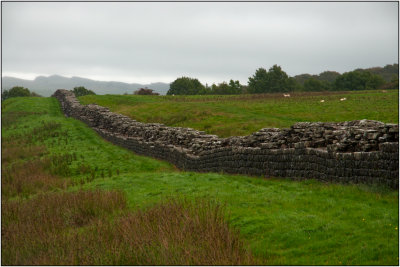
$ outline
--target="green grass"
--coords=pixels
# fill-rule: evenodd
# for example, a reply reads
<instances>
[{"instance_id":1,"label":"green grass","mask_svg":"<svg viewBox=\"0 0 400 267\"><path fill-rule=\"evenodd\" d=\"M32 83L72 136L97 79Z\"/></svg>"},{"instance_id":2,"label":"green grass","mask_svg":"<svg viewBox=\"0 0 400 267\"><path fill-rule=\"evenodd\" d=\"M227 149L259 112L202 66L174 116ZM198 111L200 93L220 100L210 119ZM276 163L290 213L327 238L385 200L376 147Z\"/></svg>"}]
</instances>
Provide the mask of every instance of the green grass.
<instances>
[{"instance_id":1,"label":"green grass","mask_svg":"<svg viewBox=\"0 0 400 267\"><path fill-rule=\"evenodd\" d=\"M380 90L372 91L333 92L325 93L295 93L289 98L285 98L280 94L225 96L149 96L127 95L90 95L78 98L82 104L95 103L109 108L114 112L123 114L142 122L154 122L163 123L169 126L190 127L223 137L248 135L262 128L273 127L282 128L289 127L297 122L310 121L335 122L366 119L382 121L388 123L398 123L398 90L387 90L386 94ZM347 97L347 101L339 101L342 97ZM325 102L321 103L322 98Z\"/></svg>"},{"instance_id":2,"label":"green grass","mask_svg":"<svg viewBox=\"0 0 400 267\"><path fill-rule=\"evenodd\" d=\"M84 189L122 190L126 194L128 209L135 210L148 208L170 197L184 197L189 199L204 198L226 204L227 218L231 226L239 229L241 236L254 256L266 265L398 265L398 192L386 188L352 185L326 184L311 180L301 182L282 179L268 179L218 173L207 173L181 172L168 163L136 155L125 149L115 146L99 137L96 133L80 122L62 115L57 100L52 98L16 98L5 101L2 107L2 117L24 111L20 118L16 117L6 128L2 129L3 138L27 134L47 123L59 123L60 127L55 130L64 134L57 136L48 136L42 140L33 141L35 146L44 145L50 155L76 154L76 158L66 165L70 173L63 177L74 182L66 188L58 187L54 191L77 191ZM116 103L115 99L135 101L146 108L149 103L156 108L156 98L150 97L122 96L97 96L96 99ZM200 104L223 109L221 104L214 102L208 103L198 96ZM173 103L179 106L180 102L172 102L166 97L160 105L165 108ZM380 92L367 92L359 95L372 98ZM232 112L240 105L239 101L230 105ZM92 172L85 172L81 166L88 166ZM393 98L396 93L390 92L386 96ZM260 101L259 106L266 103ZM94 179L90 178L93 171Z\"/></svg>"}]
</instances>

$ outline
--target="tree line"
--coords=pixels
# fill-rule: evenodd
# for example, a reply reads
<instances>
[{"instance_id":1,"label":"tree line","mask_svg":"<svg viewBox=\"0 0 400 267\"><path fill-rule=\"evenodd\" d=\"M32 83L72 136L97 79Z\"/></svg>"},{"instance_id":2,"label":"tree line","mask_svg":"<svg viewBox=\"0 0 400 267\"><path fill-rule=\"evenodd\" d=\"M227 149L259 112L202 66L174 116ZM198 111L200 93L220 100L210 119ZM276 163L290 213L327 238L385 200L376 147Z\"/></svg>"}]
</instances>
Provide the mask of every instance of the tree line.
<instances>
[{"instance_id":1,"label":"tree line","mask_svg":"<svg viewBox=\"0 0 400 267\"><path fill-rule=\"evenodd\" d=\"M166 95L220 95L243 94L272 93L282 92L283 93L291 92L314 91L343 91L362 90L385 89L393 89L398 88L398 74L392 74L390 81L384 79L382 75L376 74L372 71L359 69L341 74L336 72L328 71L324 72L319 75L314 75L304 74L293 77L289 77L285 71L278 65L273 65L268 71L264 68L257 69L254 75L248 78L248 85L243 85L238 81L230 80L229 83L223 82L218 84L204 85L196 78L184 77L178 78L170 84L170 88ZM398 70L398 63L392 66ZM393 65L389 65L384 68Z\"/></svg>"},{"instance_id":2,"label":"tree line","mask_svg":"<svg viewBox=\"0 0 400 267\"><path fill-rule=\"evenodd\" d=\"M4 90L1 95L1 100L3 101L9 98L16 97L40 97L42 96L34 92L32 92L27 88L25 88L20 86L16 86L8 90ZM82 96L91 94L95 95L95 93L91 90L87 89L82 86L78 86L80 87L75 87L72 91L77 96Z\"/></svg>"},{"instance_id":3,"label":"tree line","mask_svg":"<svg viewBox=\"0 0 400 267\"><path fill-rule=\"evenodd\" d=\"M291 77L277 65L273 65L268 71L264 68L260 68L256 70L254 75L248 78L248 85L243 85L237 80L230 80L229 83L225 82L209 85L203 85L197 78L184 77L178 78L171 83L167 95L225 95L246 94L299 92L336 91L370 90L375 89L395 89L399 88L398 63L381 68L359 69L341 74L333 71L325 71L318 75L303 74ZM30 97L28 96L41 97L34 92L30 92L29 89L20 86L16 86L8 90L2 91L1 97L2 101L12 97ZM81 96L91 94L95 94L92 90L86 89L82 85L71 90L77 96ZM154 95L153 89L142 88L133 94L144 95Z\"/></svg>"},{"instance_id":4,"label":"tree line","mask_svg":"<svg viewBox=\"0 0 400 267\"><path fill-rule=\"evenodd\" d=\"M3 101L9 98L16 97L41 97L40 95L34 92L30 92L29 89L20 86L16 86L12 88L11 89L2 91L1 98L2 102Z\"/></svg>"}]
</instances>

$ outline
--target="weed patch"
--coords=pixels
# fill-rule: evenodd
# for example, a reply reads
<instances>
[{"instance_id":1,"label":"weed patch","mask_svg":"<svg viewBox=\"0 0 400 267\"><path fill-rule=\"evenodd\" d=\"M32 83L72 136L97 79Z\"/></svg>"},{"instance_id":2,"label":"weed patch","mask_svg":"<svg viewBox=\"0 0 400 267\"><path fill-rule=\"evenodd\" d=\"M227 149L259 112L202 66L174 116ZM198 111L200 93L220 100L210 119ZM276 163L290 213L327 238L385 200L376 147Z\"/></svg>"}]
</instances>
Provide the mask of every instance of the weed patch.
<instances>
[{"instance_id":1,"label":"weed patch","mask_svg":"<svg viewBox=\"0 0 400 267\"><path fill-rule=\"evenodd\" d=\"M2 201L2 264L9 265L61 265L68 260L63 258L69 254L69 252L79 240L74 241L78 236L79 228L87 225L95 219L102 218L106 215L125 207L125 201L123 195L117 192L83 191L71 193L53 193L41 194L32 199L26 200ZM48 256L54 260L49 263L45 260Z\"/></svg>"},{"instance_id":2,"label":"weed patch","mask_svg":"<svg viewBox=\"0 0 400 267\"><path fill-rule=\"evenodd\" d=\"M46 172L46 169L50 168L50 159L35 159L33 160L25 161L12 164L2 164L2 168L1 175L2 173L1 185L2 199L5 199L18 196L25 198L37 193L52 190L58 188L66 189L68 185L71 185L71 180L64 179L52 174Z\"/></svg>"},{"instance_id":3,"label":"weed patch","mask_svg":"<svg viewBox=\"0 0 400 267\"><path fill-rule=\"evenodd\" d=\"M32 115L41 115L46 114L48 113L44 111L42 112L37 112L19 111L12 111L14 112L9 112L8 111L7 116L2 117L2 127L7 128L8 128L18 123L20 119L22 119L25 117Z\"/></svg>"},{"instance_id":4,"label":"weed patch","mask_svg":"<svg viewBox=\"0 0 400 267\"><path fill-rule=\"evenodd\" d=\"M236 231L232 231L224 219L224 208L218 204L203 200L193 202L181 200L168 200L147 210L121 213L127 207L123 193L112 191L80 191L73 193L51 193L39 195L33 199L2 202L2 265L9 265L243 265L254 264L255 260L246 250ZM110 215L114 213L122 214L110 221Z\"/></svg>"}]
</instances>

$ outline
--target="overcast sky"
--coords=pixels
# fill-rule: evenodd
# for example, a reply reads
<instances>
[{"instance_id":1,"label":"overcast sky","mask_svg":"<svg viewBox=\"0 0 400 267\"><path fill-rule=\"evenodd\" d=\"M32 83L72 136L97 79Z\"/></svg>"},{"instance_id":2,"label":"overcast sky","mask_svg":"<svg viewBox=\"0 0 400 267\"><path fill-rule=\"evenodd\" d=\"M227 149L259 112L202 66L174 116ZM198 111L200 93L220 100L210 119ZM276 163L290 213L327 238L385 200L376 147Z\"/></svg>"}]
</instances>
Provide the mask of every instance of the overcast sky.
<instances>
[{"instance_id":1,"label":"overcast sky","mask_svg":"<svg viewBox=\"0 0 400 267\"><path fill-rule=\"evenodd\" d=\"M32 79L39 75L52 75L77 76L107 81L108 80L143 83L158 82L171 82L182 75L197 78L203 83L217 83L234 79L245 84L259 66L268 69L276 63L291 76L304 73L317 74L326 70L334 70L342 73L359 67L363 68L398 63L398 2L324 2L279 3L275 2L247 3L171 3L141 3L137 2L121 3L82 2L56 3L2 2L2 75Z\"/></svg>"}]
</instances>

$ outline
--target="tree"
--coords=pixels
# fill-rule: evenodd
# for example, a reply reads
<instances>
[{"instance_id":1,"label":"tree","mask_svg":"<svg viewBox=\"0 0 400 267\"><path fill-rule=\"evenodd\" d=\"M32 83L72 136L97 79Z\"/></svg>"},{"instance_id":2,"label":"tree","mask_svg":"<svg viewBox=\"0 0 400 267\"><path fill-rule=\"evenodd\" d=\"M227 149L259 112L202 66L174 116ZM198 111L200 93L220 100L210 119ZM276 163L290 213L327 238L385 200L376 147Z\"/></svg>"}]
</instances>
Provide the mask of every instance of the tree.
<instances>
[{"instance_id":1,"label":"tree","mask_svg":"<svg viewBox=\"0 0 400 267\"><path fill-rule=\"evenodd\" d=\"M251 93L264 93L267 91L268 83L268 74L266 70L267 69L262 68L258 68L253 76L254 77L249 77L248 86L248 92Z\"/></svg>"},{"instance_id":2,"label":"tree","mask_svg":"<svg viewBox=\"0 0 400 267\"><path fill-rule=\"evenodd\" d=\"M303 90L306 91L325 91L329 90L329 84L328 82L324 82L313 78L309 78L311 79L306 80L303 85Z\"/></svg>"},{"instance_id":3,"label":"tree","mask_svg":"<svg viewBox=\"0 0 400 267\"><path fill-rule=\"evenodd\" d=\"M316 79L320 81L325 81L330 83L334 82L337 77L340 76L340 73L333 71L324 71L318 75Z\"/></svg>"},{"instance_id":4,"label":"tree","mask_svg":"<svg viewBox=\"0 0 400 267\"><path fill-rule=\"evenodd\" d=\"M293 77L296 81L297 82L302 85L303 85L305 81L311 78L316 78L316 75L304 74L299 74L301 75L297 75Z\"/></svg>"},{"instance_id":5,"label":"tree","mask_svg":"<svg viewBox=\"0 0 400 267\"><path fill-rule=\"evenodd\" d=\"M27 97L31 96L29 89L20 86L16 86L8 90L4 90L2 93L2 100L5 100L9 98L16 97Z\"/></svg>"},{"instance_id":6,"label":"tree","mask_svg":"<svg viewBox=\"0 0 400 267\"><path fill-rule=\"evenodd\" d=\"M77 97L87 95L94 95L96 94L92 91L82 86L78 87L75 87L72 91L75 95Z\"/></svg>"},{"instance_id":7,"label":"tree","mask_svg":"<svg viewBox=\"0 0 400 267\"><path fill-rule=\"evenodd\" d=\"M1 97L2 101L3 101L9 98L9 91L8 90L4 90L1 95Z\"/></svg>"},{"instance_id":8,"label":"tree","mask_svg":"<svg viewBox=\"0 0 400 267\"><path fill-rule=\"evenodd\" d=\"M280 66L275 65L269 70L268 74L269 78L269 84L268 82L269 88L269 92L286 92L291 91L288 87L288 80L289 78L287 74L283 71L282 70Z\"/></svg>"},{"instance_id":9,"label":"tree","mask_svg":"<svg viewBox=\"0 0 400 267\"><path fill-rule=\"evenodd\" d=\"M243 93L243 87L238 80L235 81L231 79L229 83L230 90L231 94L239 94Z\"/></svg>"},{"instance_id":10,"label":"tree","mask_svg":"<svg viewBox=\"0 0 400 267\"><path fill-rule=\"evenodd\" d=\"M210 87L206 84L207 85L203 88L199 90L198 94L201 95L208 95L212 94L212 92L211 87Z\"/></svg>"},{"instance_id":11,"label":"tree","mask_svg":"<svg viewBox=\"0 0 400 267\"><path fill-rule=\"evenodd\" d=\"M392 75L391 82L393 90L394 89L398 89L399 87L399 76L397 75Z\"/></svg>"},{"instance_id":12,"label":"tree","mask_svg":"<svg viewBox=\"0 0 400 267\"><path fill-rule=\"evenodd\" d=\"M379 75L373 74L369 72L365 71L359 71L355 71L347 72L337 77L334 83L334 89L338 91L362 90L377 89L385 83L384 79Z\"/></svg>"},{"instance_id":13,"label":"tree","mask_svg":"<svg viewBox=\"0 0 400 267\"><path fill-rule=\"evenodd\" d=\"M218 86L214 86L213 89L213 94L218 95L226 95L230 94L230 86L225 82L221 82L223 83L218 84Z\"/></svg>"},{"instance_id":14,"label":"tree","mask_svg":"<svg viewBox=\"0 0 400 267\"><path fill-rule=\"evenodd\" d=\"M385 81L382 76L375 74L369 74L371 75L367 75L366 89L376 89L380 87L384 84L385 84Z\"/></svg>"},{"instance_id":15,"label":"tree","mask_svg":"<svg viewBox=\"0 0 400 267\"><path fill-rule=\"evenodd\" d=\"M207 91L208 94L219 95L228 95L241 94L243 91L243 87L238 80L236 81L235 81L231 79L229 83L229 84L225 82L219 83L218 85L212 84L211 88ZM206 89L208 88L207 86Z\"/></svg>"},{"instance_id":16,"label":"tree","mask_svg":"<svg viewBox=\"0 0 400 267\"><path fill-rule=\"evenodd\" d=\"M167 95L194 95L198 94L203 90L205 89L204 85L201 84L198 79L186 77L182 77L175 80L175 81L170 84L170 88L167 93Z\"/></svg>"},{"instance_id":17,"label":"tree","mask_svg":"<svg viewBox=\"0 0 400 267\"><path fill-rule=\"evenodd\" d=\"M253 77L249 77L248 87L249 93L265 93L284 92L288 92L294 90L293 86L295 86L294 79L289 79L288 75L282 70L280 66L276 65L273 65L268 72L263 68L258 69Z\"/></svg>"},{"instance_id":18,"label":"tree","mask_svg":"<svg viewBox=\"0 0 400 267\"><path fill-rule=\"evenodd\" d=\"M381 89L398 89L399 87L399 79L398 75L392 75L392 77L390 81L391 82L388 82L379 87Z\"/></svg>"},{"instance_id":19,"label":"tree","mask_svg":"<svg viewBox=\"0 0 400 267\"><path fill-rule=\"evenodd\" d=\"M301 84L297 82L295 78L293 77L289 77L287 84L289 89L289 91L302 91L303 88Z\"/></svg>"}]
</instances>

